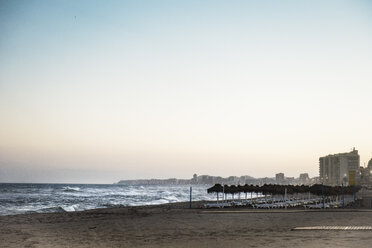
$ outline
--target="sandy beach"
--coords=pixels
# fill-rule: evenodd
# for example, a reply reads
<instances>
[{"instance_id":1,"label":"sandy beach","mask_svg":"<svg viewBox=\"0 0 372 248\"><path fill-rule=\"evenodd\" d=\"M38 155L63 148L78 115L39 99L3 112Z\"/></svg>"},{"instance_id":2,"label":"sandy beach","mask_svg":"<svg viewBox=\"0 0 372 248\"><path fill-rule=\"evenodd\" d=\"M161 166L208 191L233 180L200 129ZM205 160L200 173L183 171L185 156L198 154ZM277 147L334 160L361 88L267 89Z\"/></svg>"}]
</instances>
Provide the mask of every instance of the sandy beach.
<instances>
[{"instance_id":1,"label":"sandy beach","mask_svg":"<svg viewBox=\"0 0 372 248\"><path fill-rule=\"evenodd\" d=\"M1 247L369 247L372 241L372 231L294 231L293 228L301 226L369 226L372 221L372 212L363 210L338 210L314 211L292 210L262 210L240 209L209 210L197 208L202 203L195 203L193 209L188 209L188 203L179 203L154 206L102 209L79 212L65 213L27 214L0 217L0 241Z\"/></svg>"}]
</instances>

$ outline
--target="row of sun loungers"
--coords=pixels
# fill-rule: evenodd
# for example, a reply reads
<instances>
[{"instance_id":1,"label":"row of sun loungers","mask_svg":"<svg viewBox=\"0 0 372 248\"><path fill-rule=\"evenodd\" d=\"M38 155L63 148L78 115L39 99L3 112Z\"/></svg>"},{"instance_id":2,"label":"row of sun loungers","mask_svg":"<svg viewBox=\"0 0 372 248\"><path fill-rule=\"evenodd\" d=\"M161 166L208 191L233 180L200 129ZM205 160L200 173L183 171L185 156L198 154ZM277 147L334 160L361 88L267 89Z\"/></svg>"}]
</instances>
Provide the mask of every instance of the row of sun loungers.
<instances>
[{"instance_id":1,"label":"row of sun loungers","mask_svg":"<svg viewBox=\"0 0 372 248\"><path fill-rule=\"evenodd\" d=\"M342 200L340 200L336 201L327 202L324 204L324 208L338 208L342 207L343 204ZM323 207L323 202L321 201L318 202L314 204L312 204L304 205L305 208L310 209L322 209ZM354 201L353 198L352 198L349 197L344 199L344 205L346 206L348 205Z\"/></svg>"},{"instance_id":2,"label":"row of sun loungers","mask_svg":"<svg viewBox=\"0 0 372 248\"><path fill-rule=\"evenodd\" d=\"M234 206L230 203L228 202L225 202L221 203L210 203L204 204L204 207L207 208L221 208L230 207Z\"/></svg>"},{"instance_id":3,"label":"row of sun loungers","mask_svg":"<svg viewBox=\"0 0 372 248\"><path fill-rule=\"evenodd\" d=\"M252 207L258 209L277 209L291 207L295 207L302 206L307 209L323 209L323 203L321 198L315 198L313 199L290 199L286 200L280 199L271 199L267 200L263 199L248 200L242 201L234 201L215 203L208 203L203 206L206 208L216 208L237 207L244 207L242 206ZM342 207L342 200L332 201L328 201L324 204L324 208L337 208ZM345 206L353 202L353 198L347 197L344 201Z\"/></svg>"},{"instance_id":4,"label":"row of sun loungers","mask_svg":"<svg viewBox=\"0 0 372 248\"><path fill-rule=\"evenodd\" d=\"M204 204L205 209L206 208L215 208L236 207L241 207L246 206L256 208L279 208L292 207L300 205L300 202L295 200L280 201L271 199L272 200L268 200L260 199L258 200L234 201L223 202L217 203L210 203Z\"/></svg>"},{"instance_id":5,"label":"row of sun loungers","mask_svg":"<svg viewBox=\"0 0 372 248\"><path fill-rule=\"evenodd\" d=\"M285 200L287 201L281 200L277 201L273 201L269 203L257 204L252 205L253 208L258 208L275 209L291 207L303 206L304 204L311 203L316 201L316 199L309 200L305 200L301 199L302 200L296 199L291 199L289 200Z\"/></svg>"}]
</instances>

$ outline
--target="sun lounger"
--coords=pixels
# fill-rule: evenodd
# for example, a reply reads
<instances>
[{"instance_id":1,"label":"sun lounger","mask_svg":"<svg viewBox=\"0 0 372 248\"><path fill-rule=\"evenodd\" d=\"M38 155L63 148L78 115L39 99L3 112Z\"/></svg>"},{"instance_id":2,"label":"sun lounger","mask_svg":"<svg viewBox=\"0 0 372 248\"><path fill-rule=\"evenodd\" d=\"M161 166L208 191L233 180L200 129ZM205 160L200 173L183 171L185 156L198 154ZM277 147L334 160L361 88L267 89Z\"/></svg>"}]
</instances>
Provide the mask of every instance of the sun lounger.
<instances>
[{"instance_id":1,"label":"sun lounger","mask_svg":"<svg viewBox=\"0 0 372 248\"><path fill-rule=\"evenodd\" d=\"M204 204L204 207L207 208L219 208L230 207L233 205L230 203L226 203L227 202L223 203L208 203Z\"/></svg>"}]
</instances>

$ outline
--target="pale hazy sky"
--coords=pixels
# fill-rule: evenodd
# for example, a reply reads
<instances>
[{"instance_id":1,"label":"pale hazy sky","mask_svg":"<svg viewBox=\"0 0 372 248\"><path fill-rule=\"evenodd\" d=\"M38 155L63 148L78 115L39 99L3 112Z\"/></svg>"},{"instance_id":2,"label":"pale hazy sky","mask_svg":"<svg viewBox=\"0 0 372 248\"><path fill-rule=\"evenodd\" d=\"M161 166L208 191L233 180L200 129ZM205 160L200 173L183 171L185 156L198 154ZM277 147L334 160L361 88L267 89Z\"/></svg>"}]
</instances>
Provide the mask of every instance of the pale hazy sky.
<instances>
[{"instance_id":1,"label":"pale hazy sky","mask_svg":"<svg viewBox=\"0 0 372 248\"><path fill-rule=\"evenodd\" d=\"M360 152L362 164L372 158L372 1L350 1L189 1L6 1L0 0L0 182L56 182L111 183L122 179L145 178L191 178L193 173L226 176L234 175L271 176L278 172L297 177L300 172L307 172L312 176L318 176L318 158L329 153L346 152L355 146Z\"/></svg>"}]
</instances>

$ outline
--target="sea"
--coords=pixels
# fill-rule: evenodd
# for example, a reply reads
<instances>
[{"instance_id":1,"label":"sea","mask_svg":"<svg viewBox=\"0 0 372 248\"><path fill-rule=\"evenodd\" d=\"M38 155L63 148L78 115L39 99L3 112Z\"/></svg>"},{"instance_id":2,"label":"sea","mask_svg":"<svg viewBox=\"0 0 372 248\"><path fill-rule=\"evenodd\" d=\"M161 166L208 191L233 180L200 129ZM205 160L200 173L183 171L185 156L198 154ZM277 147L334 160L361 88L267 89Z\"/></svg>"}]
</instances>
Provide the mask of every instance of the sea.
<instances>
[{"instance_id":1,"label":"sea","mask_svg":"<svg viewBox=\"0 0 372 248\"><path fill-rule=\"evenodd\" d=\"M150 205L189 201L190 197L190 186L184 185L143 185L133 186L114 184L103 185L101 184L22 184L0 183L0 215L9 215L31 213L66 212L71 212L91 209L130 206ZM212 185L192 185L192 201L216 199L216 194L207 194L207 189Z\"/></svg>"}]
</instances>

